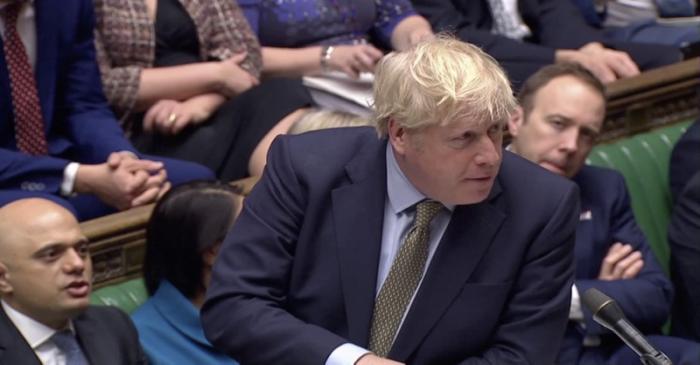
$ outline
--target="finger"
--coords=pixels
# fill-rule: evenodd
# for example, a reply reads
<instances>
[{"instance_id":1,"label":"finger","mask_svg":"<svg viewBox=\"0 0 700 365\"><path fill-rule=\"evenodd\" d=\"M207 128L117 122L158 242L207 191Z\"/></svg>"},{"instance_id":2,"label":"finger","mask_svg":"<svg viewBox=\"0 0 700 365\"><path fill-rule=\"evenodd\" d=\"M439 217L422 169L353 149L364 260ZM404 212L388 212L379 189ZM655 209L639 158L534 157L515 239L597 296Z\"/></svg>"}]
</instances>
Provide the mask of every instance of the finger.
<instances>
[{"instance_id":1,"label":"finger","mask_svg":"<svg viewBox=\"0 0 700 365\"><path fill-rule=\"evenodd\" d=\"M355 54L355 59L358 65L358 68L362 71L367 72L371 72L374 70L375 62L370 56L364 53L360 52Z\"/></svg>"},{"instance_id":2,"label":"finger","mask_svg":"<svg viewBox=\"0 0 700 365\"><path fill-rule=\"evenodd\" d=\"M147 204L154 201L159 196L160 187L153 187L146 190L138 196L131 201L131 206L134 207L142 205Z\"/></svg>"},{"instance_id":3,"label":"finger","mask_svg":"<svg viewBox=\"0 0 700 365\"><path fill-rule=\"evenodd\" d=\"M252 75L248 74L250 79L251 84L254 86L260 85L259 84L259 79Z\"/></svg>"},{"instance_id":4,"label":"finger","mask_svg":"<svg viewBox=\"0 0 700 365\"><path fill-rule=\"evenodd\" d=\"M181 115L173 125L171 129L171 134L175 135L179 133L189 125L191 124L192 120L191 116L187 115Z\"/></svg>"},{"instance_id":5,"label":"finger","mask_svg":"<svg viewBox=\"0 0 700 365\"><path fill-rule=\"evenodd\" d=\"M158 194L157 199L158 200L169 191L171 187L171 183L166 181L166 182L160 190Z\"/></svg>"},{"instance_id":6,"label":"finger","mask_svg":"<svg viewBox=\"0 0 700 365\"><path fill-rule=\"evenodd\" d=\"M602 262L599 276L604 277L610 277L613 273L614 268L617 263L621 258L626 256L631 250L631 247L617 243L615 243L609 248L608 252Z\"/></svg>"},{"instance_id":7,"label":"finger","mask_svg":"<svg viewBox=\"0 0 700 365\"><path fill-rule=\"evenodd\" d=\"M622 275L622 279L632 279L636 277L642 269L644 265L644 261L641 259L637 261L636 261L626 269L624 273Z\"/></svg>"},{"instance_id":8,"label":"finger","mask_svg":"<svg viewBox=\"0 0 700 365\"><path fill-rule=\"evenodd\" d=\"M148 188L155 187L161 188L162 186L166 181L167 176L166 175L164 170L160 170L157 174L153 174L149 176L144 185Z\"/></svg>"},{"instance_id":9,"label":"finger","mask_svg":"<svg viewBox=\"0 0 700 365\"><path fill-rule=\"evenodd\" d=\"M633 264L638 261L642 258L640 251L634 251L628 255L617 262L613 270L613 277L620 279L622 278L625 271Z\"/></svg>"},{"instance_id":10,"label":"finger","mask_svg":"<svg viewBox=\"0 0 700 365\"><path fill-rule=\"evenodd\" d=\"M622 77L631 77L636 75L640 72L637 66L626 53L622 52L615 51L611 51L611 56L608 64L616 73L618 75Z\"/></svg>"},{"instance_id":11,"label":"finger","mask_svg":"<svg viewBox=\"0 0 700 365\"><path fill-rule=\"evenodd\" d=\"M134 160L124 161L122 165L124 169L130 173L134 173L140 170L144 170L149 174L153 174L158 172L164 167L163 163L158 161L145 160Z\"/></svg>"},{"instance_id":12,"label":"finger","mask_svg":"<svg viewBox=\"0 0 700 365\"><path fill-rule=\"evenodd\" d=\"M141 190L143 190L144 185L150 175L144 171L137 171L132 173L127 172L128 176L123 184L123 188L128 195L133 197L139 194Z\"/></svg>"},{"instance_id":13,"label":"finger","mask_svg":"<svg viewBox=\"0 0 700 365\"><path fill-rule=\"evenodd\" d=\"M351 78L356 79L360 76L359 75L357 71L349 65L345 65L341 67L341 71L343 72Z\"/></svg>"},{"instance_id":14,"label":"finger","mask_svg":"<svg viewBox=\"0 0 700 365\"><path fill-rule=\"evenodd\" d=\"M229 60L237 64L239 64L243 62L246 58L247 56L247 52L244 51L244 52L233 55Z\"/></svg>"},{"instance_id":15,"label":"finger","mask_svg":"<svg viewBox=\"0 0 700 365\"><path fill-rule=\"evenodd\" d=\"M601 62L595 61L593 65L592 65L590 69L594 74L601 82L605 84L610 83L616 80L617 78L615 74L608 66Z\"/></svg>"},{"instance_id":16,"label":"finger","mask_svg":"<svg viewBox=\"0 0 700 365\"><path fill-rule=\"evenodd\" d=\"M143 119L142 124L143 130L147 132L152 132L154 128L155 120L156 122L156 117L161 109L163 104L155 104L147 111Z\"/></svg>"},{"instance_id":17,"label":"finger","mask_svg":"<svg viewBox=\"0 0 700 365\"><path fill-rule=\"evenodd\" d=\"M369 56L374 62L375 63L384 56L383 52L371 45L365 45L363 48L363 52Z\"/></svg>"},{"instance_id":18,"label":"finger","mask_svg":"<svg viewBox=\"0 0 700 365\"><path fill-rule=\"evenodd\" d=\"M108 167L112 169L116 169L119 165L121 162L123 156L119 153L118 152L114 152L109 155L107 162Z\"/></svg>"},{"instance_id":19,"label":"finger","mask_svg":"<svg viewBox=\"0 0 700 365\"><path fill-rule=\"evenodd\" d=\"M172 124L177 121L178 115L174 110L174 106L172 105L167 106L160 110L156 118L156 122L155 124L156 128L160 133L165 134L169 134Z\"/></svg>"}]
</instances>

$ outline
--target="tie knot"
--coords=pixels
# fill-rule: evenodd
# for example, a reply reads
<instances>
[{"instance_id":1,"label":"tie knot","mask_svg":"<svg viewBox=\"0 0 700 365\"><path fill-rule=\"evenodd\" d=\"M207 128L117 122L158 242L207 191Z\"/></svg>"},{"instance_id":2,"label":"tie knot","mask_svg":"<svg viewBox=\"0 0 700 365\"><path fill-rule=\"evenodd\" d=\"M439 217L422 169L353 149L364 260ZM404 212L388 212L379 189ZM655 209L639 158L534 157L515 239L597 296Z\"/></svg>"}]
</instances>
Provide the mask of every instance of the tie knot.
<instances>
[{"instance_id":1,"label":"tie knot","mask_svg":"<svg viewBox=\"0 0 700 365\"><path fill-rule=\"evenodd\" d=\"M79 345L75 336L71 331L66 329L57 332L51 337L51 341L61 350L67 353L71 353L72 352L80 349Z\"/></svg>"},{"instance_id":2,"label":"tie knot","mask_svg":"<svg viewBox=\"0 0 700 365\"><path fill-rule=\"evenodd\" d=\"M437 213L443 208L442 204L436 201L432 200L423 200L416 205L415 225L420 227L424 227L428 226Z\"/></svg>"}]
</instances>

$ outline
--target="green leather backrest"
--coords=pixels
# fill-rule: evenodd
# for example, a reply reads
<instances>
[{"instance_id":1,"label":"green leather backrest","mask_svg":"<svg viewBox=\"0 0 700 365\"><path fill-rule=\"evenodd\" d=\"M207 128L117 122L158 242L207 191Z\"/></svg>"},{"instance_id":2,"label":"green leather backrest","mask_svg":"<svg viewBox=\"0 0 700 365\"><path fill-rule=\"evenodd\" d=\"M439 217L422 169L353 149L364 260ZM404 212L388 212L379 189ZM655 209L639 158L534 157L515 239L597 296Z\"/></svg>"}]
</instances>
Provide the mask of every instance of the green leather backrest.
<instances>
[{"instance_id":1,"label":"green leather backrest","mask_svg":"<svg viewBox=\"0 0 700 365\"><path fill-rule=\"evenodd\" d=\"M630 193L632 208L637 222L646 236L657 258L668 274L669 250L666 234L667 226L671 212L671 197L669 189L668 176L670 155L673 147L679 138L692 121L687 121L633 136L608 144L598 145L593 149L588 158L587 163L592 165L611 168L621 172L624 176Z\"/></svg>"},{"instance_id":2,"label":"green leather backrest","mask_svg":"<svg viewBox=\"0 0 700 365\"><path fill-rule=\"evenodd\" d=\"M148 296L143 280L140 277L116 284L111 285L98 289L92 293L90 298L91 304L116 306L129 314L145 302Z\"/></svg>"}]
</instances>

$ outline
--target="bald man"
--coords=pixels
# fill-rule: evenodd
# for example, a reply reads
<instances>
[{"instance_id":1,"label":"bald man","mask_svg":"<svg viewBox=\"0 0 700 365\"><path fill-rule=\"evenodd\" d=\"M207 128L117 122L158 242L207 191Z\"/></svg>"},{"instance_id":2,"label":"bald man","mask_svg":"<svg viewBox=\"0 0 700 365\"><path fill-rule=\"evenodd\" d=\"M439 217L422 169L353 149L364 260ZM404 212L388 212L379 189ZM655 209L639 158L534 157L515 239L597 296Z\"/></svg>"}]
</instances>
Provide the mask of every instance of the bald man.
<instances>
[{"instance_id":1,"label":"bald man","mask_svg":"<svg viewBox=\"0 0 700 365\"><path fill-rule=\"evenodd\" d=\"M89 306L89 295L91 291L92 268L87 239L81 232L75 217L68 210L48 200L33 198L14 201L0 209L0 364L44 364L69 365L96 364L103 365L145 364L146 360L139 344L137 334L127 315L115 308Z\"/></svg>"}]
</instances>

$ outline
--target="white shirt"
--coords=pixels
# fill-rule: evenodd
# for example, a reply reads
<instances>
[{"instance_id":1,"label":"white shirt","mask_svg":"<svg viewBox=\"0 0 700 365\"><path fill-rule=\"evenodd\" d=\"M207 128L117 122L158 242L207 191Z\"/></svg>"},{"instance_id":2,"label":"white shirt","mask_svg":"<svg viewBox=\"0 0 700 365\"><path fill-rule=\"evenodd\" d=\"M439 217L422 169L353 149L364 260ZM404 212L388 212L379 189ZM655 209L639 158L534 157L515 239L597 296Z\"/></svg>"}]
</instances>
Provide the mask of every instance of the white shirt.
<instances>
[{"instance_id":1,"label":"white shirt","mask_svg":"<svg viewBox=\"0 0 700 365\"><path fill-rule=\"evenodd\" d=\"M5 301L0 301L3 308L8 317L18 330L35 353L43 365L66 365L66 356L50 339L57 331L31 318L9 306ZM69 329L73 331L72 325L69 321Z\"/></svg>"}]
</instances>

